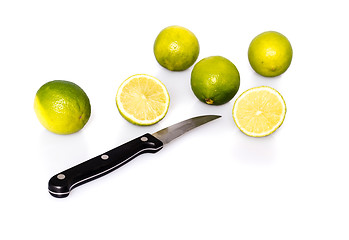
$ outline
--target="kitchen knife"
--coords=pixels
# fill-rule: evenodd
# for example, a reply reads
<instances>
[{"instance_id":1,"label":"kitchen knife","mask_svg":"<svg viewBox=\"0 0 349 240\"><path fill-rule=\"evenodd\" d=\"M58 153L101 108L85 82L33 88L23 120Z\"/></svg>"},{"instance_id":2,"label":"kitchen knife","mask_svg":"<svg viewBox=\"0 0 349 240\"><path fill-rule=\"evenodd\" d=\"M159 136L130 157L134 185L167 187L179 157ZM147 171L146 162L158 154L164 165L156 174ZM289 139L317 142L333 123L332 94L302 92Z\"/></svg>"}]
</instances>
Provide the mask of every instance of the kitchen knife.
<instances>
[{"instance_id":1,"label":"kitchen knife","mask_svg":"<svg viewBox=\"0 0 349 240\"><path fill-rule=\"evenodd\" d=\"M166 144L185 133L197 127L220 117L217 115L205 115L202 116L191 118L168 127L152 134L147 133L113 149L64 171L55 175L49 180L48 187L49 193L53 196L59 198L63 198L68 196L72 189L83 184L107 174L125 164L139 155L145 153L155 153L162 149L164 144Z\"/></svg>"}]
</instances>

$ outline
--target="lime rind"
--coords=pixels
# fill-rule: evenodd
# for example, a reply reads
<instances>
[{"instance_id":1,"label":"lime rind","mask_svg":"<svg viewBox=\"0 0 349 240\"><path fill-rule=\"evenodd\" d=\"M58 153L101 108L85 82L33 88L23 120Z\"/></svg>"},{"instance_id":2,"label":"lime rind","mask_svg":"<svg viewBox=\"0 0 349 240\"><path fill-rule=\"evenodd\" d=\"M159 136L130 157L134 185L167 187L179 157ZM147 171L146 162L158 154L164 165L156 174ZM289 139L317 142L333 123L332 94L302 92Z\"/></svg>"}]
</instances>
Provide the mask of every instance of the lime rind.
<instances>
[{"instance_id":1,"label":"lime rind","mask_svg":"<svg viewBox=\"0 0 349 240\"><path fill-rule=\"evenodd\" d=\"M240 74L238 70L234 64L228 59L221 56L211 56L200 60L198 63L196 63L191 73L191 88L194 94L200 101L205 103L209 105L220 105L224 104L228 102L235 96L239 89L240 85Z\"/></svg>"},{"instance_id":2,"label":"lime rind","mask_svg":"<svg viewBox=\"0 0 349 240\"><path fill-rule=\"evenodd\" d=\"M71 134L80 131L85 126L89 119L91 114L91 107L89 99L85 92L77 85L75 83L63 80L55 80L46 83L37 91L34 102L34 110L40 123L48 130L54 133L64 135Z\"/></svg>"},{"instance_id":3,"label":"lime rind","mask_svg":"<svg viewBox=\"0 0 349 240\"><path fill-rule=\"evenodd\" d=\"M267 77L275 77L283 74L290 67L293 55L293 52L291 44L287 38L282 34L278 32L272 31L268 31L260 34L255 37L251 42L248 49L248 59L253 70L262 76Z\"/></svg>"},{"instance_id":4,"label":"lime rind","mask_svg":"<svg viewBox=\"0 0 349 240\"><path fill-rule=\"evenodd\" d=\"M199 56L200 48L198 40L195 35L190 30L180 26L170 26L165 28L160 32L155 40L154 44L153 49L154 54L157 61L161 66L171 71L183 71L187 69L193 65Z\"/></svg>"}]
</instances>

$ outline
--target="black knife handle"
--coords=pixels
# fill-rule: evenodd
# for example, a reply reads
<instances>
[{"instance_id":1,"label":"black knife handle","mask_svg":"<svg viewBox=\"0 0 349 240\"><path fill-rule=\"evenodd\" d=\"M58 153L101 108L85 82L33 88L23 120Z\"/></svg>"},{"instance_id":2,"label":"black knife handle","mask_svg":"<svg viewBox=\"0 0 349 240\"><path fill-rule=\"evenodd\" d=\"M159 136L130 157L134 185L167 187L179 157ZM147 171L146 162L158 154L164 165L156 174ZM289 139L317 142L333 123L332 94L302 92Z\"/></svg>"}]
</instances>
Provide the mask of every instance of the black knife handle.
<instances>
[{"instance_id":1,"label":"black knife handle","mask_svg":"<svg viewBox=\"0 0 349 240\"><path fill-rule=\"evenodd\" d=\"M163 143L159 140L150 134L146 134L139 137L91 159L57 174L50 179L48 185L49 193L53 196L59 198L67 197L72 189L78 186L107 174L125 164L137 156L144 153L154 153L162 149Z\"/></svg>"}]
</instances>

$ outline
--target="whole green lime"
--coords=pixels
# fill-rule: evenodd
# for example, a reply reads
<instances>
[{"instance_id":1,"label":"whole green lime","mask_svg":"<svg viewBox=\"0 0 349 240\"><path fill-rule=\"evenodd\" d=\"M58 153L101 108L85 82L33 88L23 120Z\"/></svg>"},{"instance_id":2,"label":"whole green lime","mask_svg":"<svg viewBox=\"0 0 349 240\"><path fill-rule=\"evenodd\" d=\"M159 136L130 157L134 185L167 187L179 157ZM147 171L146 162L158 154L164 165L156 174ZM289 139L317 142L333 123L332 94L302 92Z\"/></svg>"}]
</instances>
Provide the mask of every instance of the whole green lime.
<instances>
[{"instance_id":1,"label":"whole green lime","mask_svg":"<svg viewBox=\"0 0 349 240\"><path fill-rule=\"evenodd\" d=\"M158 35L155 41L154 46L154 54L156 59L160 65L169 70L174 71L182 71L187 69L194 64L198 57L199 53L199 43L195 35L189 30L183 27L179 26L169 26L161 31Z\"/></svg>"},{"instance_id":2,"label":"whole green lime","mask_svg":"<svg viewBox=\"0 0 349 240\"><path fill-rule=\"evenodd\" d=\"M273 31L268 31L260 34L253 39L250 44L248 51L248 57L251 67L259 74L266 77L273 77L278 76L282 74L288 69L290 65L292 60L293 52L292 47L289 41L285 36L280 33Z\"/></svg>"},{"instance_id":3,"label":"whole green lime","mask_svg":"<svg viewBox=\"0 0 349 240\"><path fill-rule=\"evenodd\" d=\"M221 56L212 56L203 59L196 64L193 69L191 75L191 86L192 90L197 98L201 101L207 104L214 105L220 105L228 102L235 96L238 91L240 84L240 75L235 65L229 60Z\"/></svg>"},{"instance_id":4,"label":"whole green lime","mask_svg":"<svg viewBox=\"0 0 349 240\"><path fill-rule=\"evenodd\" d=\"M76 84L68 81L60 80L54 80L42 85L36 94L34 102L34 110L41 124L50 131L57 134L72 134L82 129L89 119L91 112L91 108L89 99L85 92Z\"/></svg>"}]
</instances>

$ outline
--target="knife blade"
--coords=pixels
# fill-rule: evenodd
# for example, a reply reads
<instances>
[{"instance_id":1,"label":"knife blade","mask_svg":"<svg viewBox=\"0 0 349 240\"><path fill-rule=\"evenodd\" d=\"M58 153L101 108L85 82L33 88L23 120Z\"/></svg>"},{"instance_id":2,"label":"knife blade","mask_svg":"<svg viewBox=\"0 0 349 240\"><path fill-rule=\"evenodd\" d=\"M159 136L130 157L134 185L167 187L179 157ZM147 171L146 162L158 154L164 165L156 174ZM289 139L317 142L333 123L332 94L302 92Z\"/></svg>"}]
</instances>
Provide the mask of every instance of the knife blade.
<instances>
[{"instance_id":1,"label":"knife blade","mask_svg":"<svg viewBox=\"0 0 349 240\"><path fill-rule=\"evenodd\" d=\"M168 143L187 132L206 123L221 117L217 115L205 115L188 119L170 126L152 134L147 133L100 155L81 163L55 175L48 181L48 190L51 195L58 198L62 198L67 197L74 188L105 175L122 166L143 153L155 153L161 150L164 145Z\"/></svg>"}]
</instances>

